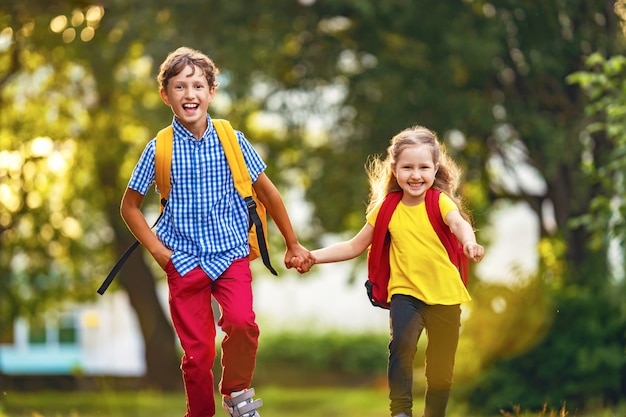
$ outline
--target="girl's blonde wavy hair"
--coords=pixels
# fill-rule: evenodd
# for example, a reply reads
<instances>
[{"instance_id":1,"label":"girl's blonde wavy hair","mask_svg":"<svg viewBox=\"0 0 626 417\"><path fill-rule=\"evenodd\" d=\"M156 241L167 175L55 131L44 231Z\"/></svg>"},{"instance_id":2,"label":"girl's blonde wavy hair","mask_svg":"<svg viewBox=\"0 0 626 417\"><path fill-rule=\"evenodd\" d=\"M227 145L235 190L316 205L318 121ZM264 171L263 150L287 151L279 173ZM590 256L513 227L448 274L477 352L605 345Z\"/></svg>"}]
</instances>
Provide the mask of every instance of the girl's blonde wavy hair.
<instances>
[{"instance_id":1,"label":"girl's blonde wavy hair","mask_svg":"<svg viewBox=\"0 0 626 417\"><path fill-rule=\"evenodd\" d=\"M432 131L422 126L417 125L400 132L393 137L387 150L387 155L384 160L377 156L371 158L366 167L370 184L370 193L367 211L369 213L380 204L390 192L401 190L394 173L396 163L402 151L408 147L415 146L427 146L430 150L435 164L439 163L439 168L436 174L433 188L437 189L446 194L454 201L463 217L469 222L470 218L464 209L462 199L456 194L460 182L461 170L453 159L447 154L444 146L440 144L436 134Z\"/></svg>"}]
</instances>

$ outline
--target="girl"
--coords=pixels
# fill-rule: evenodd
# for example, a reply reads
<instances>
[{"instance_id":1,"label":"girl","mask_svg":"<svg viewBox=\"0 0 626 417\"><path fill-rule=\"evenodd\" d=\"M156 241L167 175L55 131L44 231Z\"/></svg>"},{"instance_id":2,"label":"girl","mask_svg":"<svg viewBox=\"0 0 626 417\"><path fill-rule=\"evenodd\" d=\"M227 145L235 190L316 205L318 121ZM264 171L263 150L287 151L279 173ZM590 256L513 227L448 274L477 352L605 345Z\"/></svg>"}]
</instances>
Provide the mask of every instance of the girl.
<instances>
[{"instance_id":1,"label":"girl","mask_svg":"<svg viewBox=\"0 0 626 417\"><path fill-rule=\"evenodd\" d=\"M388 379L391 416L397 417L412 417L413 362L421 332L426 329L427 339L425 372L427 384L424 417L444 416L453 380L453 369L460 328L460 303L469 301L470 297L456 267L451 262L447 252L430 223L424 203L427 190L433 187L441 192L439 203L442 218L462 245L465 256L477 262L483 258L484 248L477 243L473 229L456 196L460 170L442 148L434 132L419 125L398 133L392 140L386 159L374 158L368 169L371 191L366 224L352 239L312 251L316 263L328 263L352 259L364 252L372 242L375 221L382 202L390 192L402 191L401 201L393 212L388 228L391 238L389 255L390 275L388 290L390 305L390 326L391 336L389 346ZM308 269L308 264L302 261L300 269Z\"/></svg>"}]
</instances>

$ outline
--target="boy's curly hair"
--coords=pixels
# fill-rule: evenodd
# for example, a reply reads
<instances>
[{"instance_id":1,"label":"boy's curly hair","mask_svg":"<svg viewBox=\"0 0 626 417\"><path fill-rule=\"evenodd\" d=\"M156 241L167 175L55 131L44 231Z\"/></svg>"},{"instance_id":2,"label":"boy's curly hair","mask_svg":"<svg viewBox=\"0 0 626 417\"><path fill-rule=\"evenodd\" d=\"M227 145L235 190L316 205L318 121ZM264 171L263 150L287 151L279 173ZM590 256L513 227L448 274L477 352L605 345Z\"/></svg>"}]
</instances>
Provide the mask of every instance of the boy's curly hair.
<instances>
[{"instance_id":1,"label":"boy's curly hair","mask_svg":"<svg viewBox=\"0 0 626 417\"><path fill-rule=\"evenodd\" d=\"M193 70L197 67L203 71L209 86L217 88L219 84L216 80L216 76L219 74L219 70L212 60L205 54L197 50L186 47L181 47L170 53L161 65L157 79L160 89L165 90L170 79L180 73L186 66L191 66Z\"/></svg>"}]
</instances>

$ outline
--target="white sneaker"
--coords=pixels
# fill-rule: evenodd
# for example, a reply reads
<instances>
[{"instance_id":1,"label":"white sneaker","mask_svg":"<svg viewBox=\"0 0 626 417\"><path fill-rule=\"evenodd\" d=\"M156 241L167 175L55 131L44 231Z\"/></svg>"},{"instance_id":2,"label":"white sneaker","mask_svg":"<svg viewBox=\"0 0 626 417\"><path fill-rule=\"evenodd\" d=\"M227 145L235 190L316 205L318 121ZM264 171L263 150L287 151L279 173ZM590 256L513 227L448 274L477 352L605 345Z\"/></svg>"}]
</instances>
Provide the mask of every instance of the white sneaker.
<instances>
[{"instance_id":1,"label":"white sneaker","mask_svg":"<svg viewBox=\"0 0 626 417\"><path fill-rule=\"evenodd\" d=\"M223 398L223 406L225 411L232 417L261 417L257 410L262 404L262 400L258 399L254 400L253 397L255 392L253 388L251 388L233 392L229 395L225 395Z\"/></svg>"}]
</instances>

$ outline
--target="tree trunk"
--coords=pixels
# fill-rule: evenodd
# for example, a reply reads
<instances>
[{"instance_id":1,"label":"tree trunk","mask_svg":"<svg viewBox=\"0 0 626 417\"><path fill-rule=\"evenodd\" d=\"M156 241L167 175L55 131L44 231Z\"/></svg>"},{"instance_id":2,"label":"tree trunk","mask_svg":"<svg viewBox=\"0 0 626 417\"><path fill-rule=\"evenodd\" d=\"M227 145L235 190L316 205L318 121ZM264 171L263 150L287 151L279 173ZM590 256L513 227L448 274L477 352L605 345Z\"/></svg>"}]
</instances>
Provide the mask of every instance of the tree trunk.
<instances>
[{"instance_id":1,"label":"tree trunk","mask_svg":"<svg viewBox=\"0 0 626 417\"><path fill-rule=\"evenodd\" d=\"M121 286L127 291L130 303L136 314L139 322L145 346L146 374L146 381L150 388L166 390L175 390L182 389L182 383L181 372L179 368L179 354L176 348L176 337L169 320L166 316L157 296L155 281L150 270L143 257L143 248L139 248L126 264L120 280Z\"/></svg>"},{"instance_id":2,"label":"tree trunk","mask_svg":"<svg viewBox=\"0 0 626 417\"><path fill-rule=\"evenodd\" d=\"M146 382L150 388L166 390L175 390L183 388L176 337L172 325L158 299L154 277L143 256L145 252L141 246L130 257L121 270L118 279L120 284L127 292L131 306L136 314L144 341L146 366ZM119 199L122 193L116 182L117 171L110 168L116 165L110 161L114 161L120 150L102 148L100 154L101 158L97 160L98 166L99 178L103 192L108 196L106 203L106 211L109 223L113 229L116 237L118 257L135 241L121 217L119 211ZM111 123L107 123L108 137L117 137Z\"/></svg>"}]
</instances>

